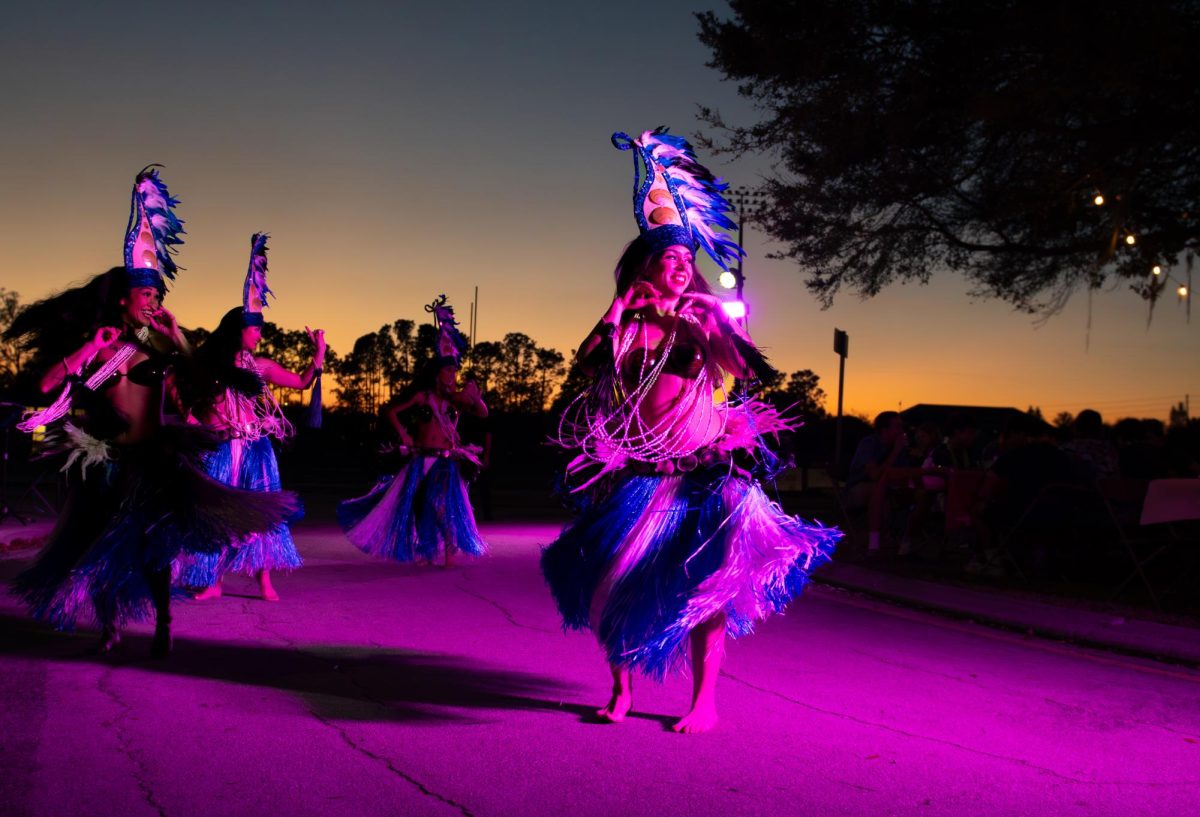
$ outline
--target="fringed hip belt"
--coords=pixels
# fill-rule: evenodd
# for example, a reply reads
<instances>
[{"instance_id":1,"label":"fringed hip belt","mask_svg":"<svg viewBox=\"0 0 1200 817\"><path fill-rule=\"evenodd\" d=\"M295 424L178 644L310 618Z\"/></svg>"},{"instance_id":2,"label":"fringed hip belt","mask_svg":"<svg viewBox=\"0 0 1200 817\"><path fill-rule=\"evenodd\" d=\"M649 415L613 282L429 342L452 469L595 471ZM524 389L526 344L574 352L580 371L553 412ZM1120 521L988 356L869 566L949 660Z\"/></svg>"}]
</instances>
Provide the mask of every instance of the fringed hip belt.
<instances>
[{"instance_id":1,"label":"fringed hip belt","mask_svg":"<svg viewBox=\"0 0 1200 817\"><path fill-rule=\"evenodd\" d=\"M265 435L256 429L245 429L234 427L212 427L210 430L219 441L223 442L240 439L250 442L254 442Z\"/></svg>"},{"instance_id":2,"label":"fringed hip belt","mask_svg":"<svg viewBox=\"0 0 1200 817\"><path fill-rule=\"evenodd\" d=\"M379 451L384 454L395 453L405 458L414 457L427 457L443 459L452 459L478 466L480 447L473 445L462 445L451 448L444 448L417 446L412 446L401 444L383 446Z\"/></svg>"},{"instance_id":3,"label":"fringed hip belt","mask_svg":"<svg viewBox=\"0 0 1200 817\"><path fill-rule=\"evenodd\" d=\"M742 476L749 477L755 464L752 456L743 449L736 449L732 451L714 446L709 446L694 453L652 461L626 460L623 471L641 475L671 476L703 471L717 467L725 467Z\"/></svg>"}]
</instances>

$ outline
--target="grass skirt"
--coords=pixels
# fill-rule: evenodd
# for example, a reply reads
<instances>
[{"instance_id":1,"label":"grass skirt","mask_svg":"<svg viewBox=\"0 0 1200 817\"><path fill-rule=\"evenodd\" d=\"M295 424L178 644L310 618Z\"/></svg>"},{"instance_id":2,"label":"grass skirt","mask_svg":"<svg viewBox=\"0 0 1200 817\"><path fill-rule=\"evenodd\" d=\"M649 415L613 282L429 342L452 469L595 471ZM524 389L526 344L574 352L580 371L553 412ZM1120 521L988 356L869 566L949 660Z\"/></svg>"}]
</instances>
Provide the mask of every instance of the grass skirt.
<instances>
[{"instance_id":1,"label":"grass skirt","mask_svg":"<svg viewBox=\"0 0 1200 817\"><path fill-rule=\"evenodd\" d=\"M150 577L168 569L180 555L215 554L227 543L275 527L296 510L295 496L285 492L270 494L238 490L214 481L197 464L215 442L199 427L168 426L145 443L115 448L116 456L73 484L65 508L37 561L14 580L14 588L36 617L62 629L72 629L80 615L92 615L101 627L148 618L153 611Z\"/></svg>"},{"instance_id":2,"label":"grass skirt","mask_svg":"<svg viewBox=\"0 0 1200 817\"><path fill-rule=\"evenodd\" d=\"M287 524L281 523L268 531L254 534L214 553L192 556L182 560L176 584L188 587L207 587L217 583L227 572L253 576L261 570L290 570L301 566L302 562ZM205 470L210 477L224 484L256 492L281 492L281 483L276 457L269 437L264 436L249 442L227 440L205 459ZM235 473L234 447L241 445L241 457Z\"/></svg>"},{"instance_id":3,"label":"grass skirt","mask_svg":"<svg viewBox=\"0 0 1200 817\"><path fill-rule=\"evenodd\" d=\"M338 519L349 540L365 553L401 562L435 558L441 549L451 547L473 556L483 556L488 550L477 528L465 481L456 458L418 455L409 460L396 475L382 477L366 496L342 502L338 508Z\"/></svg>"},{"instance_id":4,"label":"grass skirt","mask_svg":"<svg viewBox=\"0 0 1200 817\"><path fill-rule=\"evenodd\" d=\"M567 629L592 629L610 662L658 679L682 663L690 630L721 612L727 615L727 633L734 638L751 632L757 622L781 610L800 592L812 570L829 559L842 532L788 515L765 495L757 481L733 473L727 464L679 476L625 474L606 497L585 508L542 553L541 566Z\"/></svg>"}]
</instances>

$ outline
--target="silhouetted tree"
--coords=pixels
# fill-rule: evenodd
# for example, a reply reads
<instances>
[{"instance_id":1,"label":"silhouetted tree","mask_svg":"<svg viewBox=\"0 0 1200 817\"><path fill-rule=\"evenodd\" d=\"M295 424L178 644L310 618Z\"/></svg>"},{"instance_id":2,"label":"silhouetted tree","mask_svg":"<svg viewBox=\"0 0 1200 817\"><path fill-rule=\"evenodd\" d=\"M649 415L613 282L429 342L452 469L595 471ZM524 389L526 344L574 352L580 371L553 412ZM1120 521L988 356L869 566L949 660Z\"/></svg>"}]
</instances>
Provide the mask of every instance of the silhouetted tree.
<instances>
[{"instance_id":1,"label":"silhouetted tree","mask_svg":"<svg viewBox=\"0 0 1200 817\"><path fill-rule=\"evenodd\" d=\"M288 370L296 372L304 372L312 361L313 345L306 331L282 329L272 322L266 322L263 326L261 342L255 354L260 357L272 359ZM303 402L303 396L297 390L271 386L276 399L282 404L297 404ZM336 366L336 353L327 349L325 367L333 370Z\"/></svg>"},{"instance_id":2,"label":"silhouetted tree","mask_svg":"<svg viewBox=\"0 0 1200 817\"><path fill-rule=\"evenodd\" d=\"M774 387L765 392L765 396L782 409L787 409L792 414L796 414L807 419L819 419L825 416L824 403L826 394L819 384L819 376L810 370L806 369L791 373L784 384L782 375Z\"/></svg>"},{"instance_id":3,"label":"silhouetted tree","mask_svg":"<svg viewBox=\"0 0 1200 817\"><path fill-rule=\"evenodd\" d=\"M3 336L22 308L19 293L0 287L0 391L11 388L20 372L31 356L17 341L5 340Z\"/></svg>"},{"instance_id":4,"label":"silhouetted tree","mask_svg":"<svg viewBox=\"0 0 1200 817\"><path fill-rule=\"evenodd\" d=\"M1177 405L1173 405L1169 411L1169 426L1173 428L1183 428L1189 426L1189 415L1188 408L1184 401L1180 401Z\"/></svg>"},{"instance_id":5,"label":"silhouetted tree","mask_svg":"<svg viewBox=\"0 0 1200 817\"><path fill-rule=\"evenodd\" d=\"M1152 304L1168 283L1150 274L1153 265L1190 264L1200 241L1200 84L1196 80L1195 44L1200 38L1200 4L1194 0L1081 4L1049 0L975 0L971 2L927 2L923 0L731 0L728 20L714 12L699 13L700 40L712 49L711 64L762 112L760 122L728 123L717 110L702 109L702 118L724 134L715 148L770 157L774 170L761 186L768 200L760 224L808 274L808 286L827 306L843 286L869 297L895 281L928 281L935 272L952 271L967 277L978 294L1004 299L1024 310L1053 314L1077 290L1122 280Z\"/></svg>"},{"instance_id":6,"label":"silhouetted tree","mask_svg":"<svg viewBox=\"0 0 1200 817\"><path fill-rule=\"evenodd\" d=\"M498 382L498 372L503 355L503 351L499 342L487 341L476 343L473 347L468 358L468 367L477 380L482 391L489 394L495 389Z\"/></svg>"}]
</instances>

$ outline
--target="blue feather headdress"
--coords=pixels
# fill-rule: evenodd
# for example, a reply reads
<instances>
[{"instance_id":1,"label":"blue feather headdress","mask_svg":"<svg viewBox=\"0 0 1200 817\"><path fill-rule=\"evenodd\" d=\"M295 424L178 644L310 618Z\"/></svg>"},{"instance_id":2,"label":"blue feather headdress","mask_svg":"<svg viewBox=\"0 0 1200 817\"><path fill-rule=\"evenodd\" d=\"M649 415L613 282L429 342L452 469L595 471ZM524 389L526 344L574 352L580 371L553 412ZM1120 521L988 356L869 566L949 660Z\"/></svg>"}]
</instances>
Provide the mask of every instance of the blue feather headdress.
<instances>
[{"instance_id":1,"label":"blue feather headdress","mask_svg":"<svg viewBox=\"0 0 1200 817\"><path fill-rule=\"evenodd\" d=\"M612 142L619 150L632 150L634 154L634 213L643 239L654 252L675 245L684 245L694 250L703 249L723 270L743 255L742 247L720 230L732 230L736 225L725 215L733 209L722 194L729 186L699 163L689 143L682 137L670 135L665 127L660 127L635 139L622 132L613 133Z\"/></svg>"},{"instance_id":2,"label":"blue feather headdress","mask_svg":"<svg viewBox=\"0 0 1200 817\"><path fill-rule=\"evenodd\" d=\"M124 263L130 287L152 286L165 293L166 285L164 277L174 280L177 268L173 258L175 247L183 244L182 222L175 216L174 209L179 202L171 196L155 169L162 166L153 164L145 167L136 177L131 197L131 210L124 241Z\"/></svg>"},{"instance_id":3,"label":"blue feather headdress","mask_svg":"<svg viewBox=\"0 0 1200 817\"><path fill-rule=\"evenodd\" d=\"M267 273L268 269L267 250L268 235L264 233L254 233L251 238L251 255L243 290L243 322L245 326L260 326L264 325L263 309L268 306L268 296L274 294L267 285Z\"/></svg>"},{"instance_id":4,"label":"blue feather headdress","mask_svg":"<svg viewBox=\"0 0 1200 817\"><path fill-rule=\"evenodd\" d=\"M459 329L453 309L447 302L447 296L442 294L430 304L425 307L426 312L432 313L437 334L435 350L437 360L441 367L450 365L457 366L462 356L467 350L469 342Z\"/></svg>"}]
</instances>

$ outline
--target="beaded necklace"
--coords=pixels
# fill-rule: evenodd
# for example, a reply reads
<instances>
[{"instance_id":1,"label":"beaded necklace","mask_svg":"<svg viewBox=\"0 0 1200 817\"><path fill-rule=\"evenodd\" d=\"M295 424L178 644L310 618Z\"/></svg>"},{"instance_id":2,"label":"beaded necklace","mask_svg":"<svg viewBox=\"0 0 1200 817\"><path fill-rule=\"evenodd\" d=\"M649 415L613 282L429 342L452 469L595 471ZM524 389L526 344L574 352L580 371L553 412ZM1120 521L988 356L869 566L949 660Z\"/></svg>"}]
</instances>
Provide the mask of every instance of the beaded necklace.
<instances>
[{"instance_id":1,"label":"beaded necklace","mask_svg":"<svg viewBox=\"0 0 1200 817\"><path fill-rule=\"evenodd\" d=\"M581 450L571 470L578 470L590 464L601 466L601 473L618 468L626 461L657 463L697 453L724 433L727 419L724 385L717 367L708 363L676 396L672 409L652 422L646 422L642 409L664 369L678 337L678 324L674 325L661 343L657 359L647 364L647 355L642 356L636 383L626 392L619 374L628 355L636 349L650 348L649 328L644 318L639 314L619 335L613 367L568 405L559 423L557 442L564 447ZM716 425L716 433L693 440L693 428L711 428ZM619 396L615 405L606 405L602 395L616 392ZM720 400L712 397L719 392ZM685 315L684 320L696 320Z\"/></svg>"}]
</instances>

